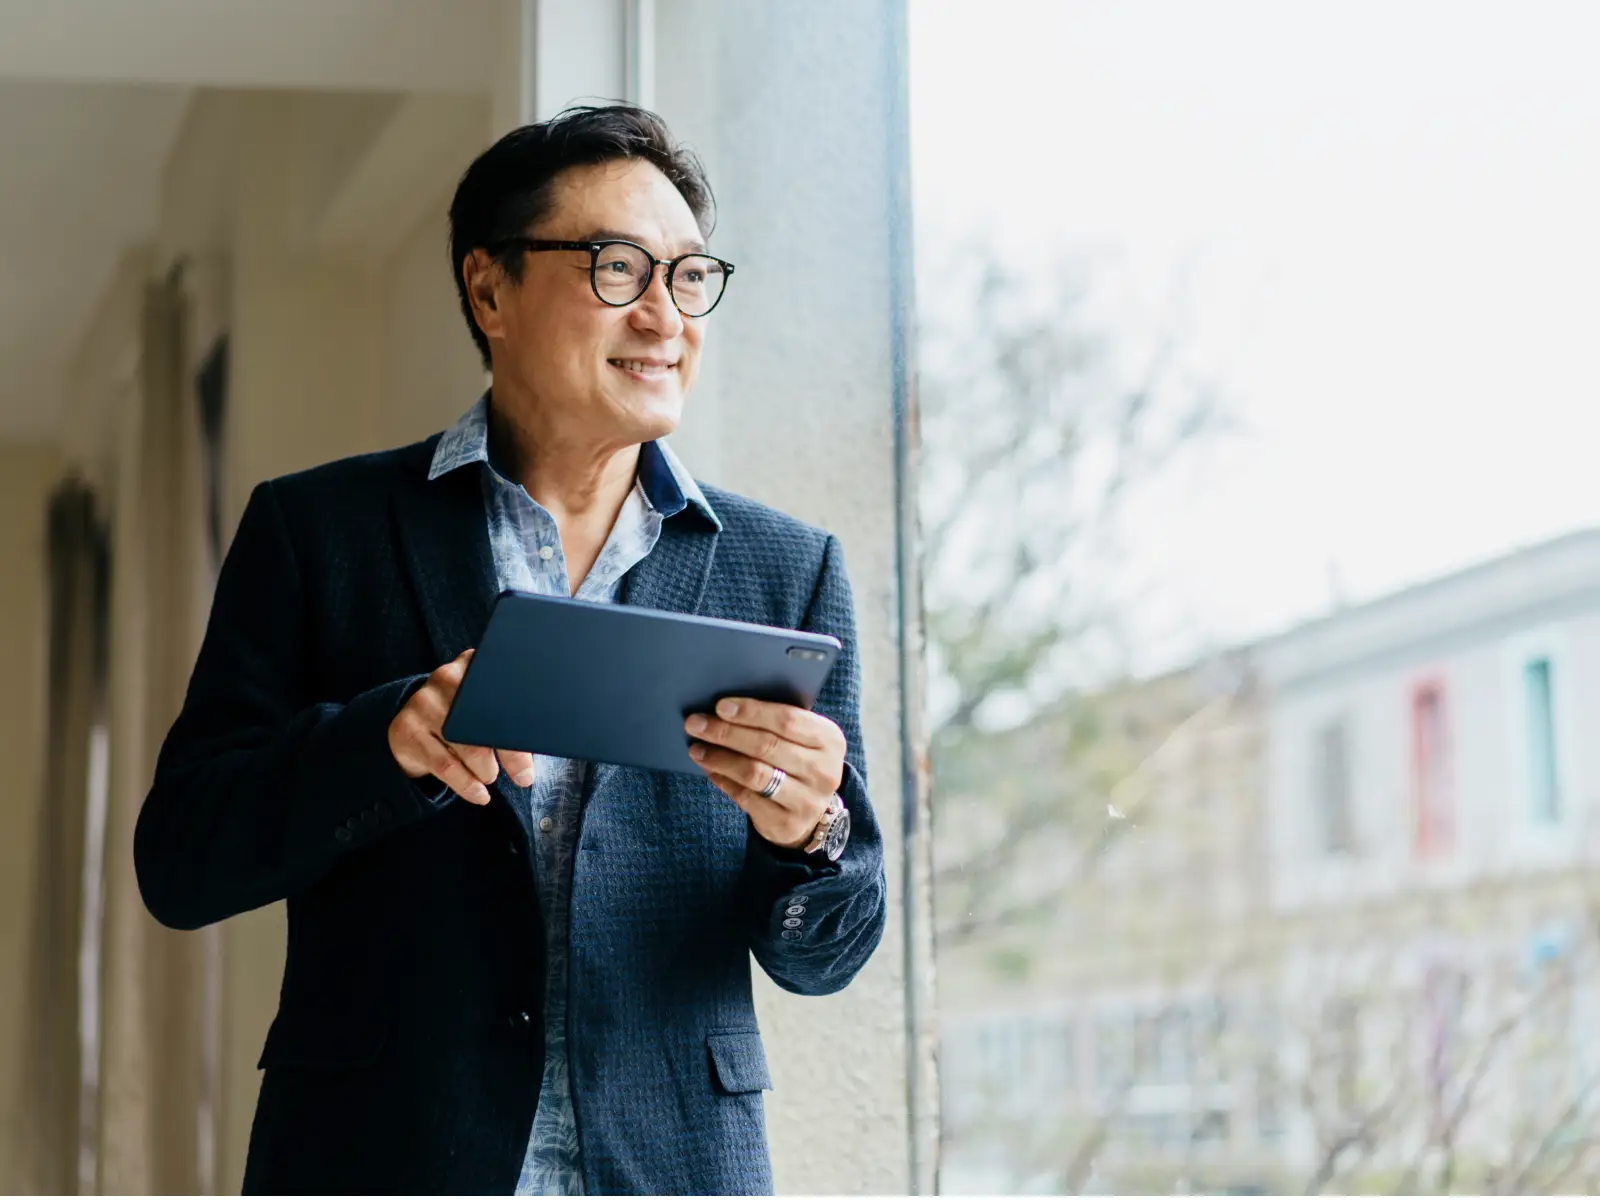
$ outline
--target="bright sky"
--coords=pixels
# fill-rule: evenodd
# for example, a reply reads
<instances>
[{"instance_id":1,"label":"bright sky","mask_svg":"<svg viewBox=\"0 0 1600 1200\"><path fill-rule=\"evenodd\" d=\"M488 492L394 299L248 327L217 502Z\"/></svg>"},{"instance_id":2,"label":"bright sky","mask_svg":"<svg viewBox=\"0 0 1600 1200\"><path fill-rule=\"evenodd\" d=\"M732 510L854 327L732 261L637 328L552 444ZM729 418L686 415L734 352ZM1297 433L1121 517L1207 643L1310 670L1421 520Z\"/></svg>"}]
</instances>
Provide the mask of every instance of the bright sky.
<instances>
[{"instance_id":1,"label":"bright sky","mask_svg":"<svg viewBox=\"0 0 1600 1200\"><path fill-rule=\"evenodd\" d=\"M1273 630L1327 608L1331 562L1355 602L1600 520L1600 3L1228 2L1221 0L910 0L913 164L918 239L925 260L941 240L981 228L1013 246L1123 245L1153 306L1187 258L1195 353L1218 375L1247 431L1211 459L1199 490L1163 497L1138 519L1137 552L1180 620L1225 641Z\"/></svg>"}]
</instances>

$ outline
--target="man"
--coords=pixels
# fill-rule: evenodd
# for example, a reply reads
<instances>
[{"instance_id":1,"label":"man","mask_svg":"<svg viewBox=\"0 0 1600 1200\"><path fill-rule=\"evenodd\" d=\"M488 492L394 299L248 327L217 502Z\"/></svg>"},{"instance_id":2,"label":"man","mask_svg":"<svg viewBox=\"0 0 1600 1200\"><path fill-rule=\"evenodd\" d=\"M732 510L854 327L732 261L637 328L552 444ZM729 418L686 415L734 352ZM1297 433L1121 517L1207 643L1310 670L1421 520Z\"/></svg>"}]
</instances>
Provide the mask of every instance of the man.
<instances>
[{"instance_id":1,"label":"man","mask_svg":"<svg viewBox=\"0 0 1600 1200\"><path fill-rule=\"evenodd\" d=\"M407 448L341 461L256 487L229 552L185 705L167 739L135 835L136 868L146 905L166 925L192 929L286 897L289 949L278 1014L268 1036L244 1188L249 1192L739 1193L771 1191L761 1092L771 1086L751 999L750 954L786 990L819 995L845 987L877 946L886 917L881 838L866 794L852 600L834 538L739 496L698 486L666 445L697 372L709 320L734 268L706 253L712 199L699 165L650 112L618 106L578 109L506 136L467 170L450 209L452 268L468 326L491 373L491 390L449 431ZM705 779L447 744L439 730L495 595L506 587L828 632L845 646L814 711L737 699L685 722Z\"/></svg>"}]
</instances>

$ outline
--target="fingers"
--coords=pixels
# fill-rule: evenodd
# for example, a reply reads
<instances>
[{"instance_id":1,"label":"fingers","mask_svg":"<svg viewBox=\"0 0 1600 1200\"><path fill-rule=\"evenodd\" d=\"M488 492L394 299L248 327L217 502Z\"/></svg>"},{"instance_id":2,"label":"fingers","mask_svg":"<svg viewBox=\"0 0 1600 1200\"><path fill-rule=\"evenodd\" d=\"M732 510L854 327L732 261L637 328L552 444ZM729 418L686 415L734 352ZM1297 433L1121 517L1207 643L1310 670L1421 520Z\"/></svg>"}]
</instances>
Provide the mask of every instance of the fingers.
<instances>
[{"instance_id":1,"label":"fingers","mask_svg":"<svg viewBox=\"0 0 1600 1200\"><path fill-rule=\"evenodd\" d=\"M739 808L747 814L756 832L768 842L786 848L799 849L808 844L826 806L795 809L765 798L726 776L710 773L709 777L712 783L731 798Z\"/></svg>"},{"instance_id":2,"label":"fingers","mask_svg":"<svg viewBox=\"0 0 1600 1200\"><path fill-rule=\"evenodd\" d=\"M814 749L831 749L844 744L843 734L835 723L818 713L797 706L739 698L726 698L717 704L715 714L730 725L770 732L784 740Z\"/></svg>"},{"instance_id":3,"label":"fingers","mask_svg":"<svg viewBox=\"0 0 1600 1200\"><path fill-rule=\"evenodd\" d=\"M430 676L428 686L439 692L447 708L453 699L467 668L474 654L474 649L468 648L450 662L435 669Z\"/></svg>"},{"instance_id":4,"label":"fingers","mask_svg":"<svg viewBox=\"0 0 1600 1200\"><path fill-rule=\"evenodd\" d=\"M527 752L508 750L497 750L499 760L506 772L519 786L526 787L532 784L534 777L533 755Z\"/></svg>"},{"instance_id":5,"label":"fingers","mask_svg":"<svg viewBox=\"0 0 1600 1200\"><path fill-rule=\"evenodd\" d=\"M487 785L495 782L503 762L509 774L524 786L532 779L532 756L526 753L447 743L442 736L442 726L475 651L469 649L431 673L426 683L413 694L391 723L389 730L390 750L405 774L413 779L432 774L464 800L481 805L490 801Z\"/></svg>"},{"instance_id":6,"label":"fingers","mask_svg":"<svg viewBox=\"0 0 1600 1200\"><path fill-rule=\"evenodd\" d=\"M685 731L708 747L704 756L695 760L758 791L768 785L771 767L780 767L793 778L829 795L838 789L844 775L845 740L837 725L821 715L791 706L736 700L719 703L718 712L734 712L734 720L694 713L685 720Z\"/></svg>"},{"instance_id":7,"label":"fingers","mask_svg":"<svg viewBox=\"0 0 1600 1200\"><path fill-rule=\"evenodd\" d=\"M490 795L481 777L467 766L459 756L445 743L438 742L438 752L430 772L460 798L477 805L487 805L490 800Z\"/></svg>"},{"instance_id":8,"label":"fingers","mask_svg":"<svg viewBox=\"0 0 1600 1200\"><path fill-rule=\"evenodd\" d=\"M495 751L489 748L442 742L477 780L486 785L493 783L499 774L500 766Z\"/></svg>"},{"instance_id":9,"label":"fingers","mask_svg":"<svg viewBox=\"0 0 1600 1200\"><path fill-rule=\"evenodd\" d=\"M757 790L765 786L771 771L765 770L758 776L732 769L737 759L752 761L756 767L780 767L791 776L808 779L818 771L818 751L784 740L771 731L733 725L714 717L709 718L696 714L685 720L685 729L708 753L707 763Z\"/></svg>"},{"instance_id":10,"label":"fingers","mask_svg":"<svg viewBox=\"0 0 1600 1200\"><path fill-rule=\"evenodd\" d=\"M760 793L770 785L776 764L752 758L728 749L698 743L690 747L690 755L708 774L720 777L754 793ZM759 797L768 803L775 803L782 807L793 807L803 804L806 796L814 786L809 781L810 772L792 771L783 767L787 777L773 798Z\"/></svg>"}]
</instances>

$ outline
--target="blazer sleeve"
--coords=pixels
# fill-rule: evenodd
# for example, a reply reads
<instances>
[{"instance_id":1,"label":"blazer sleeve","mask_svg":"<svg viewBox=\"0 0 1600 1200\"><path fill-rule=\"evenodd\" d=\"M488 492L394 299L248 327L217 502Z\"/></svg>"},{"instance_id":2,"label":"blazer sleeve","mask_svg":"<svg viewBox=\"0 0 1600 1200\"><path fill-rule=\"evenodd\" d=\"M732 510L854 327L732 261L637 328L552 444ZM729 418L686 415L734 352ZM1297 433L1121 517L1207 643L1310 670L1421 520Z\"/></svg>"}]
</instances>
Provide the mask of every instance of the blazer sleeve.
<instances>
[{"instance_id":1,"label":"blazer sleeve","mask_svg":"<svg viewBox=\"0 0 1600 1200\"><path fill-rule=\"evenodd\" d=\"M254 489L220 574L207 629L180 714L165 740L134 834L134 860L142 898L155 919L173 928L194 929L278 900L315 882L344 855L436 809L398 766L388 748L387 725L427 676L401 678L338 703L312 703L307 595L272 483Z\"/></svg>"},{"instance_id":2,"label":"blazer sleeve","mask_svg":"<svg viewBox=\"0 0 1600 1200\"><path fill-rule=\"evenodd\" d=\"M843 648L814 707L839 725L848 741L844 777L839 793L849 812L852 830L846 848L837 863L815 862L815 857L773 847L751 829L748 835L744 878L752 955L780 987L799 994L824 995L840 990L853 979L881 941L887 917L883 840L867 791L867 772L860 727L860 673L851 590L838 540L830 535L802 628L838 637Z\"/></svg>"}]
</instances>

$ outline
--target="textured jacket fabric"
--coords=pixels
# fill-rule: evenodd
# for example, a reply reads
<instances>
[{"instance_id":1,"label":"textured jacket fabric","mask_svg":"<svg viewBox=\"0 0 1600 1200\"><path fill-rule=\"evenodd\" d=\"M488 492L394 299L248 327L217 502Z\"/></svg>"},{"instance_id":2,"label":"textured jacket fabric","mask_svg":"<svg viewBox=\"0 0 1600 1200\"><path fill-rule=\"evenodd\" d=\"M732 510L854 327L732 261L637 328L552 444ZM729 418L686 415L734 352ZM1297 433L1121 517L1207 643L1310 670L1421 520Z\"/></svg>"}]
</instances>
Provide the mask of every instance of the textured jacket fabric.
<instances>
[{"instance_id":1,"label":"textured jacket fabric","mask_svg":"<svg viewBox=\"0 0 1600 1200\"><path fill-rule=\"evenodd\" d=\"M264 1072L244 1182L246 1193L511 1193L537 1105L542 1058L542 942L529 850L527 791L497 782L490 806L432 805L389 755L386 727L428 673L477 641L497 590L479 489L470 472L427 482L434 440L331 464L256 487L227 557L185 704L166 741L135 834L135 866L147 908L167 926L190 929L287 898L288 953L279 1007L260 1060ZM656 550L625 578L626 604L833 633L845 646L816 706L841 726L850 745L842 794L852 817L852 839L839 863L822 866L767 846L728 798L701 779L599 764L592 773L575 859L571 906L568 1048L587 1190L592 1193L745 1194L771 1191L761 1092L771 1085L752 1003L750 956L788 991L824 995L846 986L878 945L886 918L882 841L868 798L858 714L859 670L851 595L836 539L749 500L707 487L721 531L691 507L665 523Z\"/></svg>"}]
</instances>

